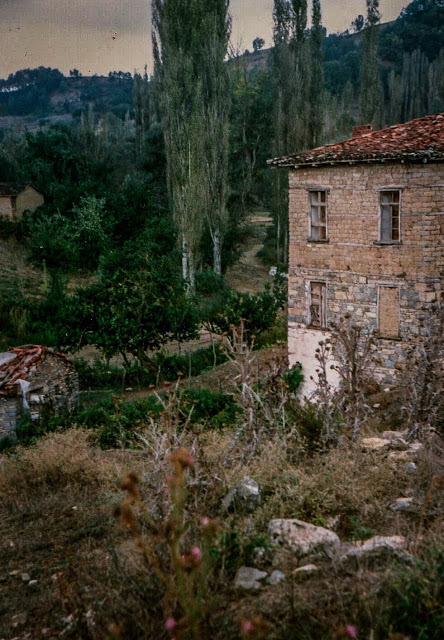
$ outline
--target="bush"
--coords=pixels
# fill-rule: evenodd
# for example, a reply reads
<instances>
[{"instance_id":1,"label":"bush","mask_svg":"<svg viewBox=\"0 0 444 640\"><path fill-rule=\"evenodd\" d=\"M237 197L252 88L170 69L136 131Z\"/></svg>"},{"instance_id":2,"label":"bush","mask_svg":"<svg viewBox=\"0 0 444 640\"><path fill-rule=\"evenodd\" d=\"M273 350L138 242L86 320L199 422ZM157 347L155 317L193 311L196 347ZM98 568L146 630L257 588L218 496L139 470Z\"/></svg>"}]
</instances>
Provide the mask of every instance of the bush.
<instances>
[{"instance_id":1,"label":"bush","mask_svg":"<svg viewBox=\"0 0 444 640\"><path fill-rule=\"evenodd\" d=\"M148 423L150 417L157 419L164 408L154 393L142 400L130 402L124 402L115 397L102 400L92 406L83 408L72 414L44 414L40 420L31 420L29 416L23 417L16 429L17 444L31 445L50 433L65 431L73 427L90 430L95 436L100 448L129 448L139 445L135 432ZM181 394L179 422L184 422L192 410L190 424L200 424L210 428L219 429L233 423L239 410L233 396L219 392L213 392L205 388L200 390L186 390ZM13 445L9 442L4 445L6 451Z\"/></svg>"},{"instance_id":2,"label":"bush","mask_svg":"<svg viewBox=\"0 0 444 640\"><path fill-rule=\"evenodd\" d=\"M212 347L201 348L182 355L175 354L169 355L159 352L152 357L153 369L148 371L135 362L129 368L124 368L108 365L103 360L96 360L91 364L80 358L73 361L79 376L80 388L84 390L103 389L113 389L120 390L125 387L144 388L166 381L175 382L181 373L185 376L196 376L226 361L227 357L221 346L217 344Z\"/></svg>"},{"instance_id":3,"label":"bush","mask_svg":"<svg viewBox=\"0 0 444 640\"><path fill-rule=\"evenodd\" d=\"M287 373L284 374L283 378L288 385L289 389L291 393L296 393L300 386L304 378L302 371L302 366L300 363L296 363L293 367L289 369Z\"/></svg>"},{"instance_id":4,"label":"bush","mask_svg":"<svg viewBox=\"0 0 444 640\"><path fill-rule=\"evenodd\" d=\"M182 373L185 376L196 376L206 371L210 370L214 367L227 361L227 357L224 350L217 344L212 347L201 348L182 355L175 354L167 356L160 352L154 356L154 364L158 367L160 378L172 382L178 379L178 374Z\"/></svg>"},{"instance_id":5,"label":"bush","mask_svg":"<svg viewBox=\"0 0 444 640\"><path fill-rule=\"evenodd\" d=\"M193 407L192 420L193 423L203 423L209 428L221 428L233 424L240 409L232 395L219 392L210 391L209 389L204 388L199 390L188 390L183 393L182 398L182 407L186 415Z\"/></svg>"},{"instance_id":6,"label":"bush","mask_svg":"<svg viewBox=\"0 0 444 640\"><path fill-rule=\"evenodd\" d=\"M386 606L381 619L381 633L394 632L420 640L441 640L444 636L444 548L435 546L428 550L423 559L416 559L412 567L408 569L399 569L397 573L390 575L381 589L381 595Z\"/></svg>"}]
</instances>

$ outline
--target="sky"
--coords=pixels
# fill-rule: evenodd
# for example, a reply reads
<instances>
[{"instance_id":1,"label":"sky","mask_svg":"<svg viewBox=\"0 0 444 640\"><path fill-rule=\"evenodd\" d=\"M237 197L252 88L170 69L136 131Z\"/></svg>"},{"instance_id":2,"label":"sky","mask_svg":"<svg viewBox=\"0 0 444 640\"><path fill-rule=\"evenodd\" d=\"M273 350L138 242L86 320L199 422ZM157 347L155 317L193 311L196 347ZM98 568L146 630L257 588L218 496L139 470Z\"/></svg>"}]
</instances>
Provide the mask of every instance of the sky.
<instances>
[{"instance_id":1,"label":"sky","mask_svg":"<svg viewBox=\"0 0 444 640\"><path fill-rule=\"evenodd\" d=\"M150 28L150 0L0 0L0 79L20 69L37 67L41 65L60 69L63 73L68 74L70 69L77 68L85 75L107 75L110 70L142 71L145 64L152 65ZM258 36L264 38L267 47L272 45L272 16L273 0L231 0L231 12L233 20L232 45L237 50L252 49L252 40ZM358 14L366 14L366 0L321 0L324 24L329 32L344 31ZM410 0L379 0L383 21L393 20Z\"/></svg>"}]
</instances>

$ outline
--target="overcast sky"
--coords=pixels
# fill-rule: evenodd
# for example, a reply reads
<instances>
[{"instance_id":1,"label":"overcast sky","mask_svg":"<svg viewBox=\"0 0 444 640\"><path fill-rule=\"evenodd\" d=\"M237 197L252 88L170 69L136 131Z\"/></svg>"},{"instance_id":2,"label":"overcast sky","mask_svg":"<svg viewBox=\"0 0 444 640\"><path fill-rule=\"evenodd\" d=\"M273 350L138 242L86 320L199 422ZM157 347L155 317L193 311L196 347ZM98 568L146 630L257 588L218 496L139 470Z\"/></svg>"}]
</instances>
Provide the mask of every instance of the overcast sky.
<instances>
[{"instance_id":1,"label":"overcast sky","mask_svg":"<svg viewBox=\"0 0 444 640\"><path fill-rule=\"evenodd\" d=\"M151 65L150 10L150 0L0 0L0 78L19 69L43 65L58 68L66 74L73 68L77 68L85 75L96 74L106 74L111 70L131 71L142 70L145 64ZM271 46L273 0L231 0L231 11L233 18L232 44L239 49L252 48L252 40L257 36L264 38L267 46ZM324 24L330 32L344 31L359 13L366 14L366 0L321 0ZM410 0L379 0L383 21L394 19Z\"/></svg>"}]
</instances>

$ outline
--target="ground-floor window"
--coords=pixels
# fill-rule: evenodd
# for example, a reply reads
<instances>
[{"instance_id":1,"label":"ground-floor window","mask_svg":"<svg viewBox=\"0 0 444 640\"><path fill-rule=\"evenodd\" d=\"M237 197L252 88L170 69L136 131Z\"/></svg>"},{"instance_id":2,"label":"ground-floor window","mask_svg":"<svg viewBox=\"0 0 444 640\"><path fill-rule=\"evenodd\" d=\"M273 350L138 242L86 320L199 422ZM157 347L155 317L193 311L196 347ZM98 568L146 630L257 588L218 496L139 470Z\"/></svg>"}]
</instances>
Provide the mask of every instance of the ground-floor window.
<instances>
[{"instance_id":1,"label":"ground-floor window","mask_svg":"<svg viewBox=\"0 0 444 640\"><path fill-rule=\"evenodd\" d=\"M382 337L393 338L399 338L399 287L379 286L379 293L378 325L379 335Z\"/></svg>"},{"instance_id":2,"label":"ground-floor window","mask_svg":"<svg viewBox=\"0 0 444 640\"><path fill-rule=\"evenodd\" d=\"M309 324L314 327L326 327L327 325L326 318L327 320L327 307L326 284L325 282L310 282L309 297Z\"/></svg>"}]
</instances>

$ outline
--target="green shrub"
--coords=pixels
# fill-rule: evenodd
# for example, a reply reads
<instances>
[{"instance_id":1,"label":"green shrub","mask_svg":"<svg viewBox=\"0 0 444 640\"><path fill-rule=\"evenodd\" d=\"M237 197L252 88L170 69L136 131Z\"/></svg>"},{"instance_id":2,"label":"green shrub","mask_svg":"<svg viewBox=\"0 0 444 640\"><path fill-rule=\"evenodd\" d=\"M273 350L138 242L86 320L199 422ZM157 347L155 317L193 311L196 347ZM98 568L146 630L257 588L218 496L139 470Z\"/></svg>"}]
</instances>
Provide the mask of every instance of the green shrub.
<instances>
[{"instance_id":1,"label":"green shrub","mask_svg":"<svg viewBox=\"0 0 444 640\"><path fill-rule=\"evenodd\" d=\"M240 409L232 395L219 392L214 392L205 388L198 390L191 389L184 392L182 396L182 408L187 415L193 408L192 419L192 423L203 423L210 428L221 428L233 424Z\"/></svg>"},{"instance_id":2,"label":"green shrub","mask_svg":"<svg viewBox=\"0 0 444 640\"><path fill-rule=\"evenodd\" d=\"M394 573L390 574L380 590L380 595L385 605L385 609L380 617L380 637L387 637L391 631L416 640L441 640L444 636L444 546L427 549L424 559L416 559L412 567L399 569Z\"/></svg>"},{"instance_id":3,"label":"green shrub","mask_svg":"<svg viewBox=\"0 0 444 640\"><path fill-rule=\"evenodd\" d=\"M225 351L221 348L219 344L215 344L214 347L207 347L188 352L182 355L175 354L168 356L160 352L156 354L153 360L159 371L160 378L173 382L178 379L178 374L182 373L185 376L196 376L206 371L210 370L214 367L227 361L227 357Z\"/></svg>"},{"instance_id":4,"label":"green shrub","mask_svg":"<svg viewBox=\"0 0 444 640\"><path fill-rule=\"evenodd\" d=\"M126 387L145 388L166 380L172 382L176 381L180 374L187 376L196 376L226 361L227 357L221 346L215 343L214 347L207 347L188 352L182 355L175 354L169 355L159 352L152 357L153 369L148 371L136 363L127 368L123 368L107 365L103 360L95 360L93 365L80 358L73 360L79 376L80 388L85 390L106 388L119 390Z\"/></svg>"},{"instance_id":5,"label":"green shrub","mask_svg":"<svg viewBox=\"0 0 444 640\"><path fill-rule=\"evenodd\" d=\"M296 363L293 367L289 369L287 373L284 374L283 378L288 385L291 393L295 393L299 388L302 382L304 377L302 373L302 366L300 363Z\"/></svg>"}]
</instances>

